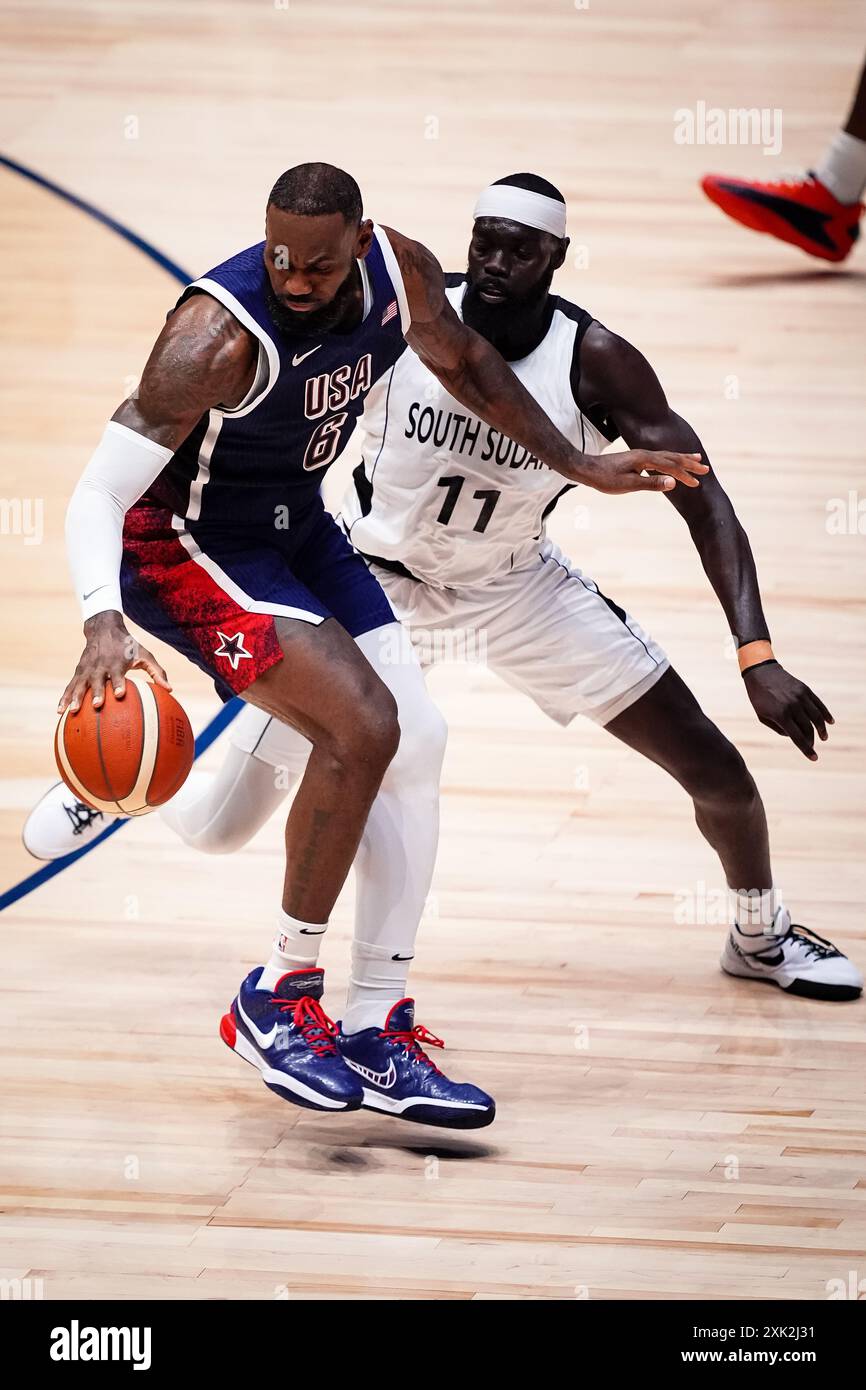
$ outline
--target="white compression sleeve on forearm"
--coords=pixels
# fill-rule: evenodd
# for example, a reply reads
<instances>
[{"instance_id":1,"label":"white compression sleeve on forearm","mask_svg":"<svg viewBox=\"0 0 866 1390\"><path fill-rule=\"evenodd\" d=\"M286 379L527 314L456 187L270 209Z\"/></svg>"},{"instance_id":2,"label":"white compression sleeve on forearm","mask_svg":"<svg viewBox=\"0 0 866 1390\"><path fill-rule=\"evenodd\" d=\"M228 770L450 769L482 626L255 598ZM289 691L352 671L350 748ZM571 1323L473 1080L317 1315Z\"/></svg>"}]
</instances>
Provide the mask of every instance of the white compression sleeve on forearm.
<instances>
[{"instance_id":1,"label":"white compression sleeve on forearm","mask_svg":"<svg viewBox=\"0 0 866 1390\"><path fill-rule=\"evenodd\" d=\"M143 494L172 457L173 451L114 421L110 421L96 450L78 482L67 509L65 528L68 559L84 622L97 613L112 609L122 612L120 581L123 524L126 512Z\"/></svg>"}]
</instances>

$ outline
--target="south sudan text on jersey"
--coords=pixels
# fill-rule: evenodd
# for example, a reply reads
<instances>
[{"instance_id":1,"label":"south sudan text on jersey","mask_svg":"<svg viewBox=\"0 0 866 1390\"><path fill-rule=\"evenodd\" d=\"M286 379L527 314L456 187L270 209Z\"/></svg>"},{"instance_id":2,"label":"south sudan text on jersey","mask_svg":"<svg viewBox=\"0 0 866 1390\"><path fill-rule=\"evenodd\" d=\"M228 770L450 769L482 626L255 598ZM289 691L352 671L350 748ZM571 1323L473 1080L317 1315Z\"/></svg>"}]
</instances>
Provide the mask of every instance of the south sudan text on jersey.
<instances>
[{"instance_id":1,"label":"south sudan text on jersey","mask_svg":"<svg viewBox=\"0 0 866 1390\"><path fill-rule=\"evenodd\" d=\"M453 411L435 410L430 406L415 400L409 407L405 437L426 444L431 442L436 447L458 455L469 454L477 457L482 464L490 461L501 467L538 469L548 467L537 456L516 441L489 426L484 426L476 416Z\"/></svg>"},{"instance_id":2,"label":"south sudan text on jersey","mask_svg":"<svg viewBox=\"0 0 866 1390\"><path fill-rule=\"evenodd\" d=\"M545 521L559 497L573 486L525 447L487 425L446 391L413 351L408 350L369 392L360 425L363 432L362 459L342 507L342 518L354 545L365 555L397 565L434 587L452 588L482 583L519 564L544 535ZM548 332L535 350L509 367L565 437L582 452L601 453L610 441L581 411L574 398L570 369L592 315L561 299L556 299ZM445 293L458 315L461 311L465 283L451 284Z\"/></svg>"}]
</instances>

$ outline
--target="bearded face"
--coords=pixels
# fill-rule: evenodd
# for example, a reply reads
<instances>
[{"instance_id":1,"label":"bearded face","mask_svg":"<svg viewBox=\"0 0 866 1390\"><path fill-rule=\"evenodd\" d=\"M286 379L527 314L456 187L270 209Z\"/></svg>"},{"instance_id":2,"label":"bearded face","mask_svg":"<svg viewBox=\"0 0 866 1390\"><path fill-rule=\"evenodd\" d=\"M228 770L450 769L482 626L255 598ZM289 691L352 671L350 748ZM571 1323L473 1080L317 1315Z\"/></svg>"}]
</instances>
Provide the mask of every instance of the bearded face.
<instances>
[{"instance_id":1,"label":"bearded face","mask_svg":"<svg viewBox=\"0 0 866 1390\"><path fill-rule=\"evenodd\" d=\"M508 357L508 347L519 336L522 325L535 323L547 300L554 273L553 268L548 268L532 286L521 290L498 287L494 296L489 289L485 290L485 280L474 281L471 266L468 271L469 281L462 303L463 321Z\"/></svg>"},{"instance_id":2,"label":"bearded face","mask_svg":"<svg viewBox=\"0 0 866 1390\"><path fill-rule=\"evenodd\" d=\"M300 313L288 307L283 298L276 296L270 281L267 286L267 300L269 312L280 334L284 337L294 341L320 337L335 330L342 323L351 319L353 308L357 307L360 290L360 279L357 266L353 265L331 300L319 308Z\"/></svg>"}]
</instances>

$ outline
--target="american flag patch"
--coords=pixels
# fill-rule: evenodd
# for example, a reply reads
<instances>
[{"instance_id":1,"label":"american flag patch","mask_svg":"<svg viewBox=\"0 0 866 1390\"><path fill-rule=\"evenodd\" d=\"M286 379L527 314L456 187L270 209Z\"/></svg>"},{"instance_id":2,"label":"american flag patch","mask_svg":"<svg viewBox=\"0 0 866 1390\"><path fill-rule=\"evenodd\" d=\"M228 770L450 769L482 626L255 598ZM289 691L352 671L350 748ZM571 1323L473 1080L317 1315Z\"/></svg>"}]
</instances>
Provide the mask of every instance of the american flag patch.
<instances>
[{"instance_id":1,"label":"american flag patch","mask_svg":"<svg viewBox=\"0 0 866 1390\"><path fill-rule=\"evenodd\" d=\"M388 305L382 316L381 325L384 326L392 319L396 317L398 311L398 307L396 299Z\"/></svg>"}]
</instances>

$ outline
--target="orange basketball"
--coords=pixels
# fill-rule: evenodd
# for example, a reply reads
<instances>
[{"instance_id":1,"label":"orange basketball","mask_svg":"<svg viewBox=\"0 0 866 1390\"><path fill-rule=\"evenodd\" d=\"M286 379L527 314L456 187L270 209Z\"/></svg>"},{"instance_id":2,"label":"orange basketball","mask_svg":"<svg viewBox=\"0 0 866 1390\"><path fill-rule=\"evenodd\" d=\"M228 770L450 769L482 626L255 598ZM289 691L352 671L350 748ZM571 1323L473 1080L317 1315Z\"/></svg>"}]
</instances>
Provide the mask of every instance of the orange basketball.
<instances>
[{"instance_id":1,"label":"orange basketball","mask_svg":"<svg viewBox=\"0 0 866 1390\"><path fill-rule=\"evenodd\" d=\"M194 759L194 735L185 711L169 692L135 672L127 673L126 694L119 700L110 685L106 686L103 708L94 709L89 689L78 712L73 715L68 708L60 718L55 735L55 756L60 776L78 798L97 810L127 816L143 815L170 799L184 783Z\"/></svg>"}]
</instances>

